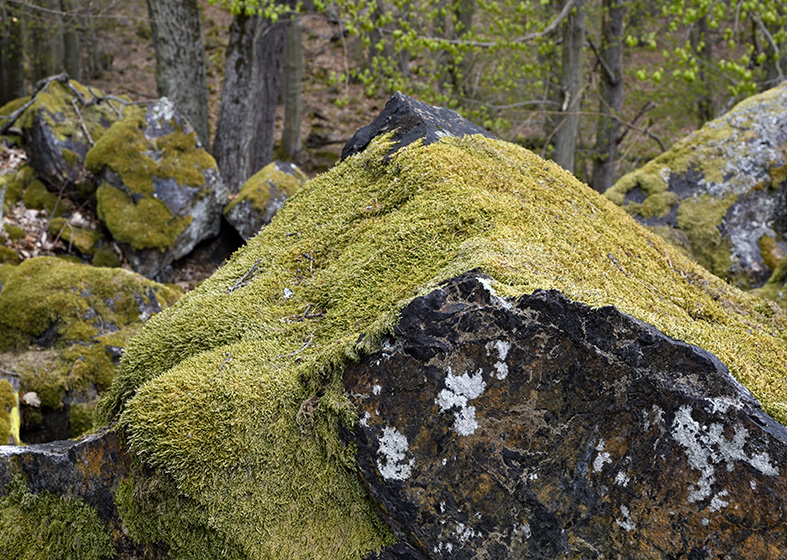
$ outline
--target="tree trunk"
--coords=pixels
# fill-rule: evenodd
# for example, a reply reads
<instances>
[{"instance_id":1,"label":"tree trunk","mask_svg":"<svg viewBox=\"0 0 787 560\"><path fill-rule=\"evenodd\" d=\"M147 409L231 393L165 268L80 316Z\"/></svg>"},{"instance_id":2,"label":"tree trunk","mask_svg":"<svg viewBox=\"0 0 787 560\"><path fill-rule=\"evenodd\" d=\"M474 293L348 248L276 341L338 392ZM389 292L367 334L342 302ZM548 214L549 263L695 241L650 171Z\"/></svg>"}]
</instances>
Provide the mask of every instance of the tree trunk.
<instances>
[{"instance_id":1,"label":"tree trunk","mask_svg":"<svg viewBox=\"0 0 787 560\"><path fill-rule=\"evenodd\" d=\"M156 80L159 95L168 97L191 124L203 145L209 146L209 128L207 102L207 84L201 23L197 0L147 0L149 16L156 58Z\"/></svg>"},{"instance_id":2,"label":"tree trunk","mask_svg":"<svg viewBox=\"0 0 787 560\"><path fill-rule=\"evenodd\" d=\"M573 173L575 169L576 147L579 129L582 87L583 69L583 55L585 39L585 8L586 0L578 0L573 10L566 20L562 50L561 86L563 94L563 102L562 111L566 114L559 120L557 130L555 134L555 150L554 161L567 170Z\"/></svg>"},{"instance_id":3,"label":"tree trunk","mask_svg":"<svg viewBox=\"0 0 787 560\"><path fill-rule=\"evenodd\" d=\"M293 18L287 26L287 35L285 49L285 59L283 81L285 116L282 142L285 152L291 157L301 151L302 89L303 60L301 38L302 27L299 19Z\"/></svg>"},{"instance_id":4,"label":"tree trunk","mask_svg":"<svg viewBox=\"0 0 787 560\"><path fill-rule=\"evenodd\" d=\"M601 39L601 98L599 110L600 115L598 123L591 186L599 192L604 192L614 184L618 145L620 134L620 121L614 117L620 114L623 106L624 93L623 70L623 46L625 5L623 0L604 0Z\"/></svg>"},{"instance_id":5,"label":"tree trunk","mask_svg":"<svg viewBox=\"0 0 787 560\"><path fill-rule=\"evenodd\" d=\"M271 161L274 141L276 103L278 98L283 50L286 37L286 19L273 24L259 16L241 14L235 16L231 25L225 65L225 72L219 117L213 147L213 153L223 178L230 192L237 193L241 185L255 172Z\"/></svg>"},{"instance_id":6,"label":"tree trunk","mask_svg":"<svg viewBox=\"0 0 787 560\"><path fill-rule=\"evenodd\" d=\"M64 31L63 35L64 45L64 69L72 78L78 81L82 81L82 54L80 34L78 28L78 12L79 5L78 0L61 0L61 10L66 14L64 17Z\"/></svg>"},{"instance_id":7,"label":"tree trunk","mask_svg":"<svg viewBox=\"0 0 787 560\"><path fill-rule=\"evenodd\" d=\"M5 3L0 8L0 107L11 100L25 95L24 72L24 57L22 19L17 8L12 5Z\"/></svg>"},{"instance_id":8,"label":"tree trunk","mask_svg":"<svg viewBox=\"0 0 787 560\"><path fill-rule=\"evenodd\" d=\"M30 61L33 83L63 71L63 54L64 50L62 17L59 16L60 4L58 0L37 0L29 7L30 49Z\"/></svg>"},{"instance_id":9,"label":"tree trunk","mask_svg":"<svg viewBox=\"0 0 787 560\"><path fill-rule=\"evenodd\" d=\"M697 115L700 127L706 122L713 119L715 113L713 104L712 87L706 72L704 64L700 64L698 69L697 82L699 89L697 96ZM707 16L702 16L697 21L690 34L690 41L696 57L705 60L709 65L712 61L712 44L709 35L709 29L707 20Z\"/></svg>"}]
</instances>

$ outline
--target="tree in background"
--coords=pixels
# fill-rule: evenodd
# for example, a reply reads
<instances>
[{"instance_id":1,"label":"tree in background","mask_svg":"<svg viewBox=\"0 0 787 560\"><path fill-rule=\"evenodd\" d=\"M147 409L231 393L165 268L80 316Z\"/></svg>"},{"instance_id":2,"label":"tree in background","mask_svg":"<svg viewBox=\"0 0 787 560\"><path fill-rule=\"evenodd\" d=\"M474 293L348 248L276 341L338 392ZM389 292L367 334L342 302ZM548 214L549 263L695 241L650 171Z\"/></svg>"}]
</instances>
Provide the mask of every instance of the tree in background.
<instances>
[{"instance_id":1,"label":"tree in background","mask_svg":"<svg viewBox=\"0 0 787 560\"><path fill-rule=\"evenodd\" d=\"M192 125L199 139L204 146L209 146L209 131L205 58L199 9L197 0L147 0L151 28L156 56L156 80L159 95L168 97Z\"/></svg>"},{"instance_id":2,"label":"tree in background","mask_svg":"<svg viewBox=\"0 0 787 560\"><path fill-rule=\"evenodd\" d=\"M12 4L4 3L0 6L0 106L11 100L25 95L24 72L24 60L22 19L20 15L18 7Z\"/></svg>"}]
</instances>

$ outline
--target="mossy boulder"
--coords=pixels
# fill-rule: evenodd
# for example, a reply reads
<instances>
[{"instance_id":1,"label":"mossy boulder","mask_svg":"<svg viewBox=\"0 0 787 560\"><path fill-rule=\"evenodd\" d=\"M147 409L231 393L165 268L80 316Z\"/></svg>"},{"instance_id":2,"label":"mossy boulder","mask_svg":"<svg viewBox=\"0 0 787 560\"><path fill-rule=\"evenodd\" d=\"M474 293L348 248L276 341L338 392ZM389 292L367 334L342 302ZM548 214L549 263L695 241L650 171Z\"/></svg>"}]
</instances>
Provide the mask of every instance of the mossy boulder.
<instances>
[{"instance_id":1,"label":"mossy boulder","mask_svg":"<svg viewBox=\"0 0 787 560\"><path fill-rule=\"evenodd\" d=\"M145 110L135 107L126 107L123 119L114 124L96 143L86 157L86 166L101 181L96 193L98 214L115 240L119 242L133 269L150 278L164 278L167 268L173 261L186 255L202 240L216 236L219 231L222 211L227 201L227 193L214 160L201 145L191 126L175 109L169 100L162 98Z\"/></svg>"},{"instance_id":2,"label":"mossy boulder","mask_svg":"<svg viewBox=\"0 0 787 560\"><path fill-rule=\"evenodd\" d=\"M62 77L51 81L34 95L32 105L20 116L18 124L22 132L25 150L31 166L40 180L56 193L63 189L69 195L80 197L90 196L96 185L85 169L84 160L90 148L120 116L120 110L123 102L108 98L99 90Z\"/></svg>"},{"instance_id":3,"label":"mossy boulder","mask_svg":"<svg viewBox=\"0 0 787 560\"><path fill-rule=\"evenodd\" d=\"M26 189L35 179L35 171L28 165L23 165L14 173L0 177L0 189L4 183L6 187L6 194L3 206L3 214L7 215L13 206L21 199Z\"/></svg>"},{"instance_id":4,"label":"mossy boulder","mask_svg":"<svg viewBox=\"0 0 787 560\"><path fill-rule=\"evenodd\" d=\"M764 284L787 249L787 113L787 82L777 87L743 101L722 117L708 123L638 170L624 176L604 194L638 220L660 234L710 271L744 289L756 288Z\"/></svg>"},{"instance_id":5,"label":"mossy boulder","mask_svg":"<svg viewBox=\"0 0 787 560\"><path fill-rule=\"evenodd\" d=\"M271 162L244 183L237 194L224 210L225 218L246 241L258 233L262 226L269 224L275 214L282 206L287 198L295 194L307 179L306 175L294 164L283 162Z\"/></svg>"},{"instance_id":6,"label":"mossy boulder","mask_svg":"<svg viewBox=\"0 0 787 560\"><path fill-rule=\"evenodd\" d=\"M443 137L428 145L415 143L392 150L391 137L375 137L365 149L308 183L224 267L173 306L151 319L127 347L117 378L99 405L106 422L117 417L136 458L156 471L137 468L128 487L118 495L120 513L132 537L140 542L168 542L173 558L200 558L206 550L223 550L225 558L320 558L361 559L396 540L359 483L353 445L344 446L338 434L359 420L341 382L345 366L362 354L380 350L406 304L464 272L480 269L499 300L549 288L594 307L611 305L673 337L714 352L775 418L787 422L786 318L782 311L721 281L630 218L625 212L557 166L518 146L480 136Z\"/></svg>"},{"instance_id":7,"label":"mossy boulder","mask_svg":"<svg viewBox=\"0 0 787 560\"><path fill-rule=\"evenodd\" d=\"M71 263L55 257L39 257L24 261L3 276L0 309L0 370L15 372L19 377L22 397L23 440L29 443L76 436L89 429L92 423L89 418L100 394L109 387L114 377L120 350L148 318L178 299L180 292L175 288L157 284L136 274L120 269L106 269ZM23 399L26 393L35 393L35 399Z\"/></svg>"}]
</instances>

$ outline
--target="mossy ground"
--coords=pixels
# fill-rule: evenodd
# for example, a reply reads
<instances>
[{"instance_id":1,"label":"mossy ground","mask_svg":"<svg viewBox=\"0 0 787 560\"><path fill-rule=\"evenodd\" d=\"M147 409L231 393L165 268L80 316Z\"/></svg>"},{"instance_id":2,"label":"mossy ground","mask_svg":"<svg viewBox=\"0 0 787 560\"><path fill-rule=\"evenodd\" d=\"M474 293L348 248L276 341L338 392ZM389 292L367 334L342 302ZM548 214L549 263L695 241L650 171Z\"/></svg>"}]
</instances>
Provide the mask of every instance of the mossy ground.
<instances>
[{"instance_id":1,"label":"mossy ground","mask_svg":"<svg viewBox=\"0 0 787 560\"><path fill-rule=\"evenodd\" d=\"M154 248L163 251L170 247L191 221L190 216L175 216L165 203L154 196L154 177L161 179L174 178L180 186L208 189L203 171L217 167L215 161L205 150L197 149L195 132L185 133L179 129L154 141L145 137L145 111L138 107L127 107L121 120L113 124L88 153L85 162L87 169L99 176L105 168L118 175L126 188L122 190L106 182L99 186L96 193L98 214L116 240L128 244L135 250Z\"/></svg>"},{"instance_id":2,"label":"mossy ground","mask_svg":"<svg viewBox=\"0 0 787 560\"><path fill-rule=\"evenodd\" d=\"M0 445L4 445L9 443L14 435L13 441L17 442L19 437L18 426L16 426L16 434L14 434L14 429L13 414L15 408L18 417L18 410L17 395L11 383L4 379L0 379Z\"/></svg>"},{"instance_id":3,"label":"mossy ground","mask_svg":"<svg viewBox=\"0 0 787 560\"><path fill-rule=\"evenodd\" d=\"M648 218L664 217L677 205L678 220L676 226L682 235L669 232L665 225L653 229L672 242L676 241L696 261L715 274L745 289L751 281L731 265L731 244L728 239L723 239L719 228L727 211L738 197L752 190L768 187L775 188L783 183L787 166L784 155L787 146L769 153L767 148L760 154L763 131L758 122L767 122L783 109L784 99L787 99L787 85L782 85L742 101L726 115L709 123L675 144L670 149L641 168L626 175L605 193L609 199L626 209L630 214ZM697 186L695 195L680 201L676 193L668 190L671 176L678 177L692 172L704 182ZM758 170L746 168L739 172L729 165L746 154L750 162L772 161L764 180L755 180ZM646 198L642 203L626 202L626 194L636 188L640 188ZM780 156L783 165L775 165ZM769 134L777 135L772 129Z\"/></svg>"},{"instance_id":4,"label":"mossy ground","mask_svg":"<svg viewBox=\"0 0 787 560\"><path fill-rule=\"evenodd\" d=\"M338 424L354 422L354 410L342 393L341 373L346 362L375 347L396 321L398 311L414 297L434 289L442 281L477 267L494 278L494 287L501 295L516 296L551 287L592 306L613 305L674 337L715 352L781 423L787 421L785 314L777 308L733 288L684 257L661 238L636 224L626 213L558 167L515 145L476 136L403 149L387 165L381 162L390 145L383 139L309 183L289 200L270 225L236 254L230 262L173 307L153 318L127 348L117 379L99 406L105 421L118 416L135 454L171 478L171 485L153 499L144 477L136 481L141 497L136 507L124 498L127 521L149 540L182 539L195 524L210 527L219 544L229 542L247 558L358 558L391 541L359 485L352 450L338 443ZM148 498L172 508L180 500L193 504L164 531ZM176 554L177 558L202 558L194 548Z\"/></svg>"},{"instance_id":5,"label":"mossy ground","mask_svg":"<svg viewBox=\"0 0 787 560\"><path fill-rule=\"evenodd\" d=\"M114 553L108 534L94 509L78 501L45 493L37 495L30 492L22 475L16 475L7 494L0 501L0 548L5 558L20 560L98 560L111 558Z\"/></svg>"}]
</instances>

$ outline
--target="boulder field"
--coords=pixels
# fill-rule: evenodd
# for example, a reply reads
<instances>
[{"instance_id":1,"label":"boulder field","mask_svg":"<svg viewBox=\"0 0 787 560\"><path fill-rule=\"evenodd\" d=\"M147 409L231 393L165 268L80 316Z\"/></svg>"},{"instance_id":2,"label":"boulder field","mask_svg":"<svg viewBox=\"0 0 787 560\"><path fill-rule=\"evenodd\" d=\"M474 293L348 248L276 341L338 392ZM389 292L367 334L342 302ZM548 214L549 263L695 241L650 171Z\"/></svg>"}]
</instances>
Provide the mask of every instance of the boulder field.
<instances>
[{"instance_id":1,"label":"boulder field","mask_svg":"<svg viewBox=\"0 0 787 560\"><path fill-rule=\"evenodd\" d=\"M522 148L481 135L460 133L455 115L442 126L444 112L397 95L389 103L390 118L330 171L306 183L265 227L208 280L150 320L128 344L115 380L97 409L118 451L128 453L110 487L115 508L38 474L33 447L0 453L0 477L7 482L0 506L0 548L19 551L52 543L22 540L12 528L20 522L44 535L46 504L79 504L78 517L93 558L109 558L106 535L119 557L414 559L471 558L779 558L787 556L784 504L787 481L787 346L784 311L715 277L565 171ZM399 126L430 133L394 136ZM112 469L111 462L95 460L89 469ZM61 453L66 472L74 453Z\"/></svg>"}]
</instances>

